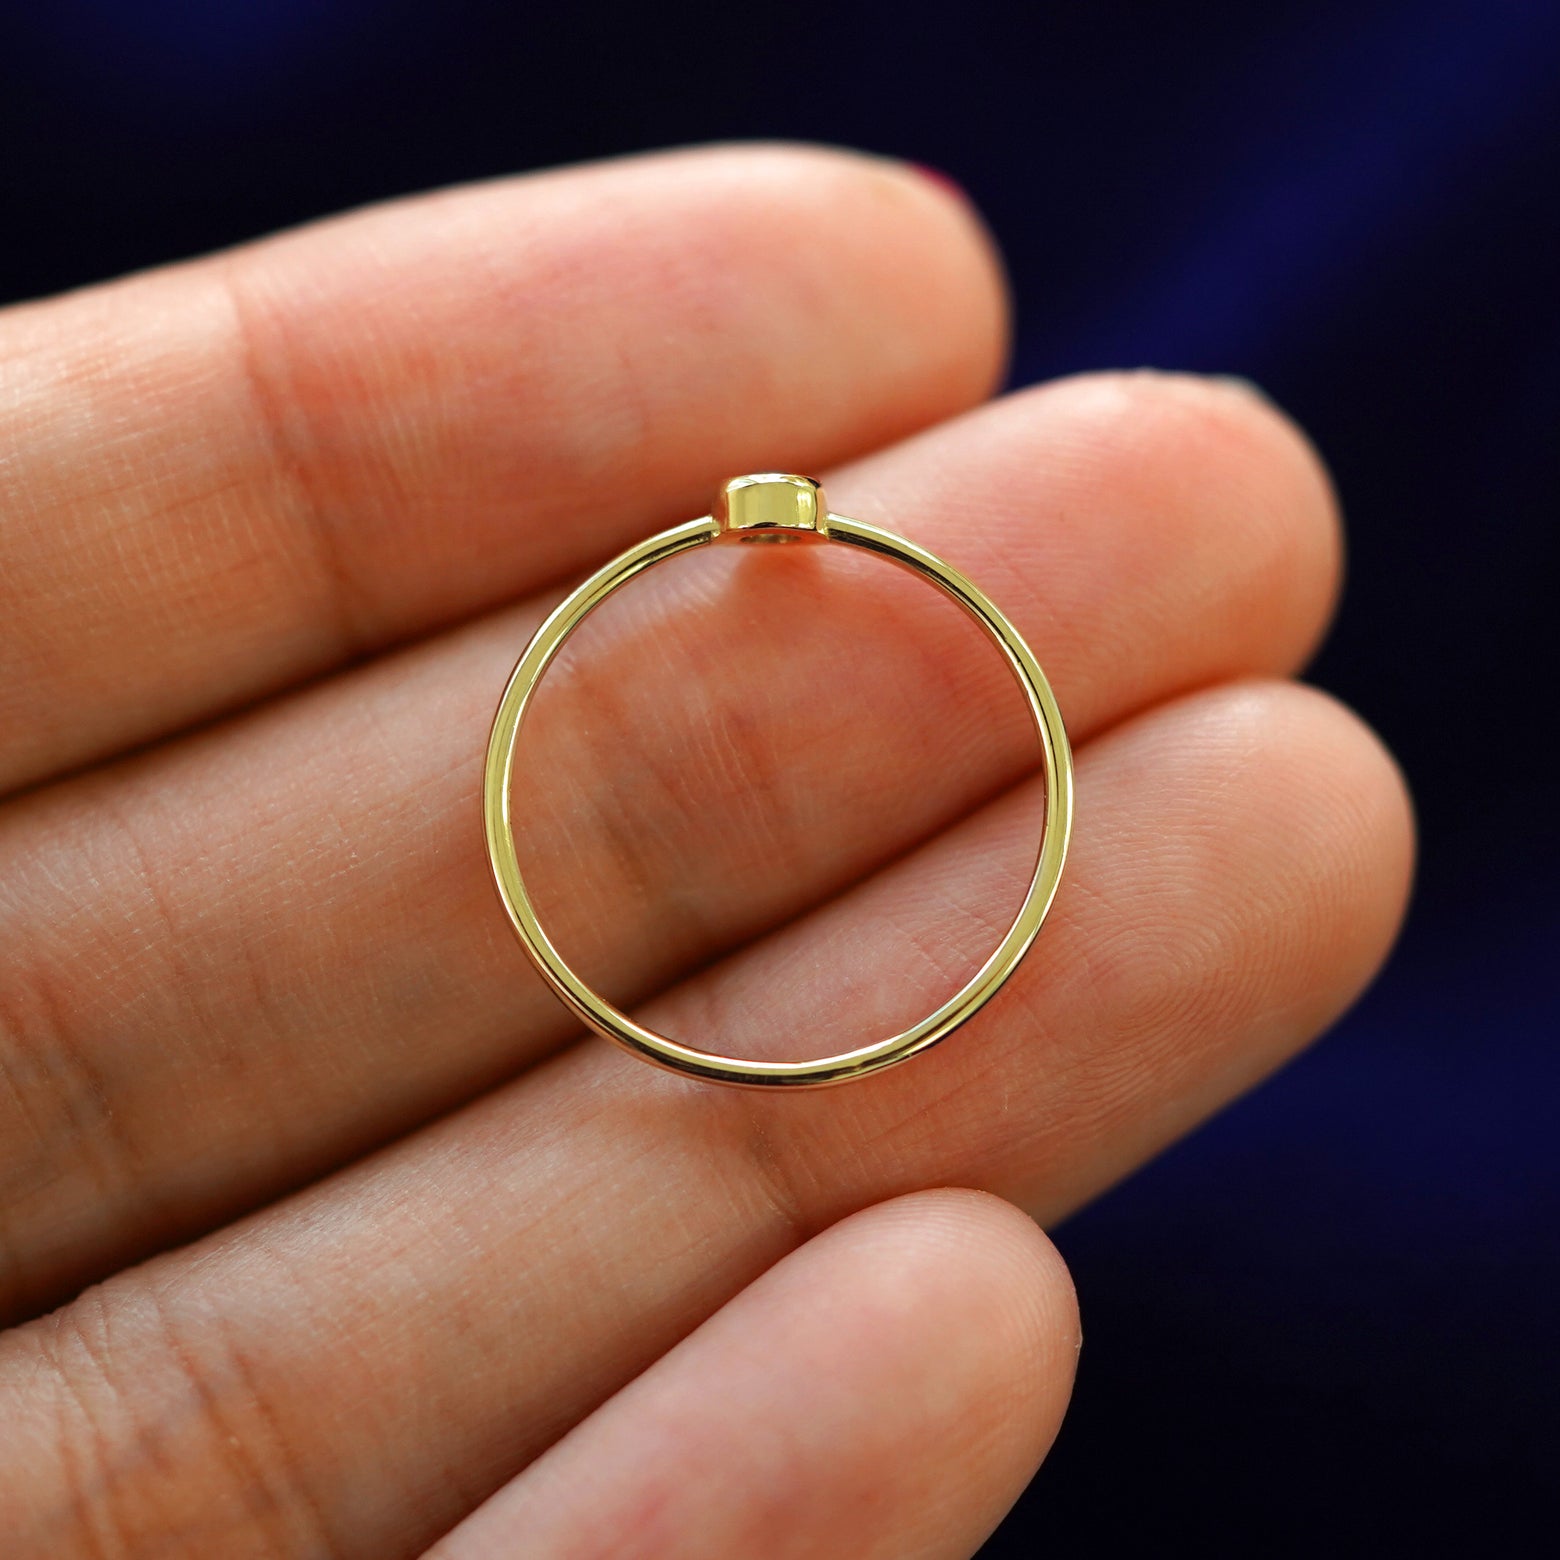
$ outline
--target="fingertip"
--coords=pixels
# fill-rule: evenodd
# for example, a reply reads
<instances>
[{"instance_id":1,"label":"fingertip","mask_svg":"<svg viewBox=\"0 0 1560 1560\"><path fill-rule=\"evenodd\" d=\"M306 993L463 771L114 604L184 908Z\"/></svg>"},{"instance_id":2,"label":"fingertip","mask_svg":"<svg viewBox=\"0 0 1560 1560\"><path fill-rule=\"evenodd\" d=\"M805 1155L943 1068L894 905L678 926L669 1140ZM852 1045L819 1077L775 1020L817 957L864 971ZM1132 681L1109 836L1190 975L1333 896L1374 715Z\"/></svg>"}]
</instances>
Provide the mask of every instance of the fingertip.
<instances>
[{"instance_id":1,"label":"fingertip","mask_svg":"<svg viewBox=\"0 0 1560 1560\"><path fill-rule=\"evenodd\" d=\"M1297 813L1303 806L1326 825L1314 833L1327 836L1327 873L1317 873L1318 894L1324 898L1316 919L1339 945L1337 981L1331 1007L1320 1022L1328 1022L1353 1001L1387 959L1401 929L1412 889L1417 846L1414 803L1406 775L1380 735L1354 710L1327 691L1305 684L1280 684L1274 692L1286 711L1294 767L1306 789L1295 805Z\"/></svg>"},{"instance_id":2,"label":"fingertip","mask_svg":"<svg viewBox=\"0 0 1560 1560\"><path fill-rule=\"evenodd\" d=\"M1414 852L1413 806L1401 771L1377 734L1354 711L1321 689L1289 681L1252 679L1189 696L1143 720L1139 732L1149 738L1133 761L1167 775L1187 753L1180 793L1188 821L1195 817L1216 872L1228 883L1246 882L1246 891L1222 912L1240 931L1247 952L1240 975L1262 1016L1263 1043L1244 1054L1266 1069L1335 1022L1379 971L1401 927L1411 883ZM1211 1026L1221 1019L1212 1011L1202 1021Z\"/></svg>"},{"instance_id":3,"label":"fingertip","mask_svg":"<svg viewBox=\"0 0 1560 1560\"><path fill-rule=\"evenodd\" d=\"M991 397L1007 379L1011 365L1015 304L1013 283L999 239L966 189L941 171L915 162L885 162L885 166L899 181L910 183L913 198L937 211L948 238L949 272L971 302L970 343L980 350L972 359L975 405Z\"/></svg>"},{"instance_id":4,"label":"fingertip","mask_svg":"<svg viewBox=\"0 0 1560 1560\"><path fill-rule=\"evenodd\" d=\"M860 235L879 244L883 256L914 256L914 264L898 266L911 331L922 331L929 320L953 359L963 407L988 399L1005 379L1010 359L1014 292L999 240L968 193L950 176L927 165L836 143L776 139L706 143L658 155L724 162L745 185L768 179L818 203L829 219L815 237L832 245Z\"/></svg>"},{"instance_id":5,"label":"fingertip","mask_svg":"<svg viewBox=\"0 0 1560 1560\"><path fill-rule=\"evenodd\" d=\"M1287 639L1276 645L1271 670L1289 672L1303 666L1314 653L1335 612L1341 590L1345 551L1343 513L1338 491L1322 453L1305 429L1262 388L1239 376L1167 374L1159 378L1201 414L1211 449L1225 454L1225 465L1248 498L1251 525L1264 528L1268 551L1263 577L1273 593L1288 597L1283 619L1292 626Z\"/></svg>"},{"instance_id":6,"label":"fingertip","mask_svg":"<svg viewBox=\"0 0 1560 1560\"><path fill-rule=\"evenodd\" d=\"M1195 516L1200 527L1219 526L1229 535L1219 552L1239 569L1239 577L1218 582L1222 598L1247 619L1241 630L1246 665L1230 670L1291 673L1312 656L1336 608L1343 568L1343 517L1333 480L1316 445L1288 414L1247 380L1144 368L1081 374L1053 381L1034 393L1071 400L1075 440L1082 449L1104 447L1127 489L1135 466L1163 512Z\"/></svg>"},{"instance_id":7,"label":"fingertip","mask_svg":"<svg viewBox=\"0 0 1560 1560\"><path fill-rule=\"evenodd\" d=\"M946 1187L911 1193L874 1206L852 1217L878 1225L909 1224L921 1232L929 1262L959 1266L968 1261L976 1262L995 1280L1034 1309L1029 1320L1072 1333L1078 1332L1076 1291L1069 1268L1049 1236L1030 1215L1010 1201L991 1192L969 1187Z\"/></svg>"},{"instance_id":8,"label":"fingertip","mask_svg":"<svg viewBox=\"0 0 1560 1560\"><path fill-rule=\"evenodd\" d=\"M989 1412L1000 1401L1006 1410L988 1426L1013 1446L1026 1448L1031 1468L1039 1463L1054 1438L1070 1396L1081 1340L1078 1301L1071 1273L1053 1242L1028 1214L998 1195L971 1188L941 1188L907 1194L854 1213L822 1237L872 1243L873 1255L861 1265L881 1274L889 1262L901 1269L895 1287L915 1295L929 1333L938 1315L958 1317L973 1353L966 1367L969 1376L985 1380L978 1394Z\"/></svg>"}]
</instances>

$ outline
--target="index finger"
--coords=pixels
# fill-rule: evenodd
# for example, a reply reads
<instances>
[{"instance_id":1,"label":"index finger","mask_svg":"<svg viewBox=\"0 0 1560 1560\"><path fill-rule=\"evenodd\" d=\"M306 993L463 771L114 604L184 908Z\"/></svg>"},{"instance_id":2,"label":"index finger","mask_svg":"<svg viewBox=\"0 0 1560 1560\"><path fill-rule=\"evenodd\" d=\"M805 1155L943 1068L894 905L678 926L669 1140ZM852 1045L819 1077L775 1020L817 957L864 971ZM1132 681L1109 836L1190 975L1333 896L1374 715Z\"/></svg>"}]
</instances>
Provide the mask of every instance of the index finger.
<instances>
[{"instance_id":1,"label":"index finger","mask_svg":"<svg viewBox=\"0 0 1560 1560\"><path fill-rule=\"evenodd\" d=\"M168 731L573 572L666 522L700 511L717 481L743 469L818 468L880 445L978 401L991 389L1005 352L1005 297L991 248L968 209L901 163L825 148L716 147L618 159L408 201L0 317L0 537L0 789L22 785Z\"/></svg>"}]
</instances>

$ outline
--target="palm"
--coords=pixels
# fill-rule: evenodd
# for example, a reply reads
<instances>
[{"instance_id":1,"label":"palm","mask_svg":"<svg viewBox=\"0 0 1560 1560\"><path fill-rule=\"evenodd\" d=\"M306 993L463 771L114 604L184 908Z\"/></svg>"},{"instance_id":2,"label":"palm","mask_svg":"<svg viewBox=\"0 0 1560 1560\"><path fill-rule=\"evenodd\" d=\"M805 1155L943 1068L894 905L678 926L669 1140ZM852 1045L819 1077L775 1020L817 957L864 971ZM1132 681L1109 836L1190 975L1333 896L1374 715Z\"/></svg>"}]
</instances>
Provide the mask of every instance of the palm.
<instances>
[{"instance_id":1,"label":"palm","mask_svg":"<svg viewBox=\"0 0 1560 1560\"><path fill-rule=\"evenodd\" d=\"M1337 563L1326 481L1288 425L1237 390L1152 375L1069 381L982 407L1005 350L1001 283L967 213L896 165L786 148L670 154L437 197L12 314L0 324L7 444L0 466L0 1035L0 1311L1 1525L16 1555L677 1555L969 1555L1045 1452L1069 1391L1076 1325L1064 1269L1035 1227L974 1186L1054 1220L1254 1080L1326 1024L1376 967L1399 917L1410 846L1402 789L1372 736L1330 701L1285 682L1324 625ZM699 511L723 476L774 466L820 472L836 507L919 537L979 580L1030 637L1057 689L1079 754L1079 820L1068 880L1037 951L974 1025L914 1065L847 1089L773 1099L687 1085L577 1036L511 941L488 884L476 809L485 729L510 662L562 582L656 527ZM557 938L586 972L665 1031L751 1052L788 1033L836 1049L930 1009L985 949L1028 864L1037 792L1024 713L980 636L888 569L841 572L772 557L658 571L578 644L528 728L526 851Z\"/></svg>"}]
</instances>

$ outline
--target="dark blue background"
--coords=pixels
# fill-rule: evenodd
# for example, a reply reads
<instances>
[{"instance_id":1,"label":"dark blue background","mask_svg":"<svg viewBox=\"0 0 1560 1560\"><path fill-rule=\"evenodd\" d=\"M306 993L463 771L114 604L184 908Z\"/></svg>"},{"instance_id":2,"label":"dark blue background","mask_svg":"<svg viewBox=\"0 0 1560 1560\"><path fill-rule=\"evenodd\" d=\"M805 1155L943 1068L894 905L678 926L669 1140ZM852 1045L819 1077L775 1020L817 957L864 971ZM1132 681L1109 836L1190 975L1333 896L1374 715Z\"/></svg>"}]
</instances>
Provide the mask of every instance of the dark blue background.
<instances>
[{"instance_id":1,"label":"dark blue background","mask_svg":"<svg viewBox=\"0 0 1560 1560\"><path fill-rule=\"evenodd\" d=\"M1150 364L1243 373L1264 385L1311 430L1334 468L1351 519L1351 574L1342 616L1314 676L1361 708L1402 756L1422 810L1423 874L1407 936L1385 977L1327 1044L1058 1233L1081 1289L1089 1341L1072 1416L1053 1457L988 1554L1537 1554L1560 1460L1555 1331L1560 1217L1560 854L1553 776L1560 570L1560 7L1495 0L1168 5L819 4L603 8L397 0L52 0L0 10L0 298L32 295L214 246L356 202L452 180L684 140L775 134L854 143L943 166L972 191L1005 245L1019 304L1015 383L1089 366Z\"/></svg>"}]
</instances>

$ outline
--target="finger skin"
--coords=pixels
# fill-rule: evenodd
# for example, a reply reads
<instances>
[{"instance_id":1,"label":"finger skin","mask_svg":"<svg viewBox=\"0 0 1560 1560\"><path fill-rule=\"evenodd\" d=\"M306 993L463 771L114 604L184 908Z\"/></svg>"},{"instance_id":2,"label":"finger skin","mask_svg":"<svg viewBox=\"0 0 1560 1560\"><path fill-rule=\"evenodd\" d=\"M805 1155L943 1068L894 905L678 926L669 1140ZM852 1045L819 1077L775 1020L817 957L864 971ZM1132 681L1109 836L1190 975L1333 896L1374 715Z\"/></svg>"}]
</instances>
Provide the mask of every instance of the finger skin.
<instances>
[{"instance_id":1,"label":"finger skin","mask_svg":"<svg viewBox=\"0 0 1560 1560\"><path fill-rule=\"evenodd\" d=\"M0 440L0 732L0 791L84 763L573 572L661 525L707 510L716 483L743 469L820 468L959 411L990 394L1006 354L1006 293L992 247L968 206L895 161L822 148L758 144L667 152L534 175L377 208L224 255L0 315Z\"/></svg>"},{"instance_id":2,"label":"finger skin","mask_svg":"<svg viewBox=\"0 0 1560 1560\"><path fill-rule=\"evenodd\" d=\"M119 1264L191 1235L458 1103L574 1036L574 1023L524 961L494 900L479 827L480 771L493 704L542 605L537 604L181 744L0 809L0 942L12 952L0 1027L0 1316L30 1315ZM548 930L586 979L628 1004L813 905L973 808L1035 765L1035 737L1000 659L976 627L918 578L838 549L714 549L652 571L587 625L543 685L521 747L517 806L529 879ZM1234 674L1289 670L1314 642L1335 588L1336 523L1322 471L1290 424L1242 394L1169 376L1103 376L1026 391L829 476L837 507L899 526L966 569L1018 624L1045 664L1076 742L1152 701Z\"/></svg>"},{"instance_id":3,"label":"finger skin","mask_svg":"<svg viewBox=\"0 0 1560 1560\"><path fill-rule=\"evenodd\" d=\"M690 1084L589 1040L472 1106L265 1213L122 1275L0 1342L0 1421L13 1426L5 1530L25 1535L15 1560L83 1554L90 1523L110 1523L145 1549L182 1556L307 1531L333 1554L391 1560L431 1541L793 1246L851 1211L896 1194L948 1183L995 1191L1050 1221L1114 1180L1290 1055L1347 1004L1379 964L1400 920L1412 846L1402 780L1370 732L1328 699L1289 685L1250 685L1207 692L1139 717L1089 746L1079 759L1079 829L1063 892L1033 953L977 1019L925 1058L857 1085L780 1098ZM993 943L992 916L1020 890L1032 851L1033 781L825 908L649 1007L646 1021L671 1033L716 1033L735 1049L837 1023L869 1034L886 1001L932 1005Z\"/></svg>"},{"instance_id":4,"label":"finger skin","mask_svg":"<svg viewBox=\"0 0 1560 1560\"><path fill-rule=\"evenodd\" d=\"M608 1555L628 1560L808 1560L824 1554L871 1560L968 1560L1021 1492L1054 1439L1070 1392L1080 1340L1075 1296L1063 1262L1034 1223L1000 1200L973 1192L934 1191L903 1198L854 1214L786 1257L599 1410L429 1552L429 1560L587 1560Z\"/></svg>"}]
</instances>

